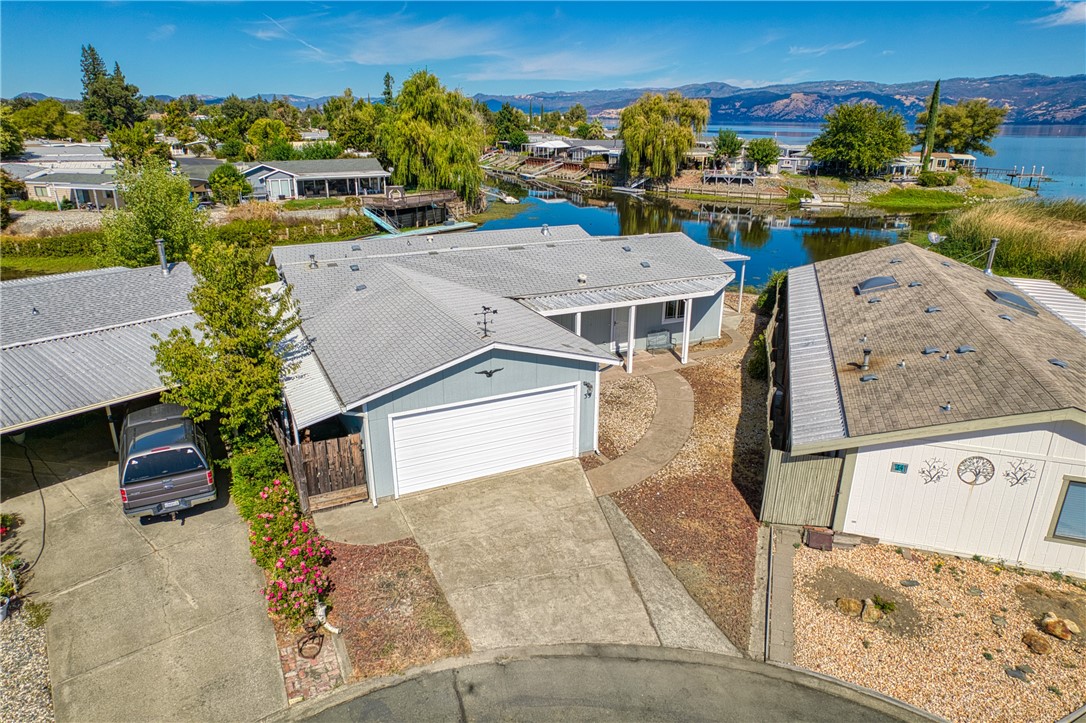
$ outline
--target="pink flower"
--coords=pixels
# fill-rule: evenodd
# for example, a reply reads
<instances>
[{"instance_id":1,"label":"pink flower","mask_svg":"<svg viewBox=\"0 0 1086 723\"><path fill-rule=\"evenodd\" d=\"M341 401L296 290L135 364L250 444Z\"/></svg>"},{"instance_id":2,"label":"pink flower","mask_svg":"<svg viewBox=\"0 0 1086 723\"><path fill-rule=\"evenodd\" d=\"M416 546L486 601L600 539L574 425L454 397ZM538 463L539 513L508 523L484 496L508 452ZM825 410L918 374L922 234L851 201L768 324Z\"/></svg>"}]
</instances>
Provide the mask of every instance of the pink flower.
<instances>
[{"instance_id":1,"label":"pink flower","mask_svg":"<svg viewBox=\"0 0 1086 723\"><path fill-rule=\"evenodd\" d=\"M281 558L276 562L275 567L278 569L282 569L284 566L284 560Z\"/></svg>"},{"instance_id":2,"label":"pink flower","mask_svg":"<svg viewBox=\"0 0 1086 723\"><path fill-rule=\"evenodd\" d=\"M296 556L300 553L300 549L297 547L295 547L291 549L290 554L292 556Z\"/></svg>"}]
</instances>

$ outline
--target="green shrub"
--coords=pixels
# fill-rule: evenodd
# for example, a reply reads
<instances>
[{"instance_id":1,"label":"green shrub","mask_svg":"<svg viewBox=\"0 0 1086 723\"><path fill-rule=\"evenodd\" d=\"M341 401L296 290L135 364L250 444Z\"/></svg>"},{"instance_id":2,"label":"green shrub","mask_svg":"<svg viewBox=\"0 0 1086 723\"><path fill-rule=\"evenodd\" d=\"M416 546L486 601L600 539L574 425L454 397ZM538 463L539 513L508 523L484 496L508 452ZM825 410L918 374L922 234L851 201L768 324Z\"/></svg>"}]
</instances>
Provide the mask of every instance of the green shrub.
<instances>
[{"instance_id":1,"label":"green shrub","mask_svg":"<svg viewBox=\"0 0 1086 723\"><path fill-rule=\"evenodd\" d=\"M945 187L954 185L957 179L957 173L953 172L941 172L923 171L918 176L918 185L922 187Z\"/></svg>"},{"instance_id":2,"label":"green shrub","mask_svg":"<svg viewBox=\"0 0 1086 723\"><path fill-rule=\"evenodd\" d=\"M271 437L265 436L254 447L238 452L231 456L229 462L232 474L231 496L239 513L244 519L252 520L259 511L262 491L277 479L286 479L286 472L282 453L277 443Z\"/></svg>"},{"instance_id":3,"label":"green shrub","mask_svg":"<svg viewBox=\"0 0 1086 723\"><path fill-rule=\"evenodd\" d=\"M751 355L747 363L747 372L753 378L760 380L768 380L768 371L769 373L765 335L763 331L754 341L751 346Z\"/></svg>"},{"instance_id":4,"label":"green shrub","mask_svg":"<svg viewBox=\"0 0 1086 723\"><path fill-rule=\"evenodd\" d=\"M886 614L894 612L896 608L896 604L894 601L885 599L878 595L874 595L872 601L876 608Z\"/></svg>"},{"instance_id":5,"label":"green shrub","mask_svg":"<svg viewBox=\"0 0 1086 723\"><path fill-rule=\"evenodd\" d=\"M758 297L755 304L758 309L764 313L771 312L776 302L777 295L780 284L787 278L787 271L780 270L772 272L766 285Z\"/></svg>"},{"instance_id":6,"label":"green shrub","mask_svg":"<svg viewBox=\"0 0 1086 723\"><path fill-rule=\"evenodd\" d=\"M46 623L52 612L52 604L48 602L42 602L26 601L23 606L23 611L25 615L25 621L28 627L36 629L43 627Z\"/></svg>"},{"instance_id":7,"label":"green shrub","mask_svg":"<svg viewBox=\"0 0 1086 723\"><path fill-rule=\"evenodd\" d=\"M11 203L11 208L21 211L27 211L31 210L38 211L54 211L58 210L55 202L32 200L13 200Z\"/></svg>"},{"instance_id":8,"label":"green shrub","mask_svg":"<svg viewBox=\"0 0 1086 723\"><path fill-rule=\"evenodd\" d=\"M93 256L98 254L102 246L103 233L96 231L78 231L72 233L48 237L17 236L7 236L0 238L0 255L9 256L48 257Z\"/></svg>"}]
</instances>

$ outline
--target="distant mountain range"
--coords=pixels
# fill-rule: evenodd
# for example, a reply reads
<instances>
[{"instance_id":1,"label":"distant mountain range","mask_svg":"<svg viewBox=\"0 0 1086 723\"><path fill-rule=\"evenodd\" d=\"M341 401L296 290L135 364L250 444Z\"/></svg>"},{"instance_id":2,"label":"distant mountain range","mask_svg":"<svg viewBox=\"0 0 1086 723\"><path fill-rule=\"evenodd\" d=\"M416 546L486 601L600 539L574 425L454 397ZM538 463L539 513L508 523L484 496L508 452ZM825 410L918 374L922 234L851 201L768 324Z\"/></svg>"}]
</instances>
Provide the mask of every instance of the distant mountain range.
<instances>
[{"instance_id":1,"label":"distant mountain range","mask_svg":"<svg viewBox=\"0 0 1086 723\"><path fill-rule=\"evenodd\" d=\"M763 122L819 123L835 105L846 102L870 101L897 110L911 122L923 109L935 81L886 84L864 81L815 81L744 89L720 81L674 87L687 97L706 98L710 104L712 124ZM1028 74L995 76L984 78L952 78L942 80L941 99L951 102L972 98L984 98L1009 109L1006 122L1024 124L1086 124L1086 75L1059 77ZM522 110L565 110L575 103L584 104L590 115L616 118L619 111L647 92L665 92L670 88L624 88L607 90L539 92L517 95L475 94L474 98L497 110L505 101ZM312 97L290 94L261 93L263 99L284 98L300 109L322 105L332 96ZM199 100L212 105L223 102L223 97L196 95ZM18 96L40 100L48 96L38 93L23 93ZM174 96L156 95L160 100L171 101Z\"/></svg>"}]
</instances>

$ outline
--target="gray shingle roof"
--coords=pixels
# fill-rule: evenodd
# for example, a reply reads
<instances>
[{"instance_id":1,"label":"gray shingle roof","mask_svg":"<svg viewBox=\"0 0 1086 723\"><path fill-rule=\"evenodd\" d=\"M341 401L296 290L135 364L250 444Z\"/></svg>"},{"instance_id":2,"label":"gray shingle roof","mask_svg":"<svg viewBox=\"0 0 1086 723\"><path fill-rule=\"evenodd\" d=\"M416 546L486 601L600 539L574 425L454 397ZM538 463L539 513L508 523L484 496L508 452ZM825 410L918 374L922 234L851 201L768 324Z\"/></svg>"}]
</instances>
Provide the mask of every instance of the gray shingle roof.
<instances>
[{"instance_id":1,"label":"gray shingle roof","mask_svg":"<svg viewBox=\"0 0 1086 723\"><path fill-rule=\"evenodd\" d=\"M986 295L986 289L1015 292L1016 288L1002 278L987 276L980 270L906 243L814 264L832 348L831 352L850 437L921 428L943 424L1073 408L1086 410L1086 348L1081 333L1038 304L1035 318L995 302ZM900 287L857 296L853 288L864 278L892 274ZM864 346L873 350L871 370L879 380L861 384L859 366ZM1054 357L1069 362L1069 368L1059 368L1048 361ZM954 352L961 345L971 345L977 351L959 354ZM928 345L939 349L940 354L921 354ZM940 409L948 400L952 403L949 412ZM941 311L925 313L926 307L939 307ZM905 369L897 365L904 358ZM949 350L950 359L941 358Z\"/></svg>"},{"instance_id":2,"label":"gray shingle roof","mask_svg":"<svg viewBox=\"0 0 1086 723\"><path fill-rule=\"evenodd\" d=\"M611 363L618 360L562 327L526 309L514 301L395 265L377 262L367 265L365 275L343 266L317 268L292 267L286 277L301 305L302 327L338 397L348 406L397 384L493 344L505 344L529 350L564 353ZM483 338L474 315L484 304L500 312L491 320L489 337ZM355 286L365 283L365 288L356 292Z\"/></svg>"},{"instance_id":3,"label":"gray shingle roof","mask_svg":"<svg viewBox=\"0 0 1086 723\"><path fill-rule=\"evenodd\" d=\"M83 188L97 187L111 189L115 187L116 177L112 174L92 172L51 172L26 180L32 184L53 184Z\"/></svg>"},{"instance_id":4,"label":"gray shingle roof","mask_svg":"<svg viewBox=\"0 0 1086 723\"><path fill-rule=\"evenodd\" d=\"M274 247L273 254L276 264L283 265L309 262L309 255L313 254L318 262L347 260L351 258L418 253L455 247L470 248L493 246L504 246L531 243L550 243L591 238L585 230L575 225L549 226L545 235L541 227L517 229L493 230L435 234L431 236L391 237L378 237L300 245Z\"/></svg>"},{"instance_id":5,"label":"gray shingle roof","mask_svg":"<svg viewBox=\"0 0 1086 723\"><path fill-rule=\"evenodd\" d=\"M249 165L244 171L262 166L279 170L296 175L320 177L324 175L337 175L355 173L367 175L378 174L389 175L377 159L371 157L363 158L319 160L277 161L261 162Z\"/></svg>"},{"instance_id":6,"label":"gray shingle roof","mask_svg":"<svg viewBox=\"0 0 1086 723\"><path fill-rule=\"evenodd\" d=\"M15 344L54 337L81 333L106 327L143 321L192 310L187 295L194 284L190 267L184 263L172 264L170 276L164 276L158 266L133 269L104 269L93 272L0 283L0 344L5 348Z\"/></svg>"},{"instance_id":7,"label":"gray shingle roof","mask_svg":"<svg viewBox=\"0 0 1086 723\"><path fill-rule=\"evenodd\" d=\"M16 179L24 179L33 174L46 170L44 166L40 166L26 163L3 163L0 168L10 176Z\"/></svg>"}]
</instances>

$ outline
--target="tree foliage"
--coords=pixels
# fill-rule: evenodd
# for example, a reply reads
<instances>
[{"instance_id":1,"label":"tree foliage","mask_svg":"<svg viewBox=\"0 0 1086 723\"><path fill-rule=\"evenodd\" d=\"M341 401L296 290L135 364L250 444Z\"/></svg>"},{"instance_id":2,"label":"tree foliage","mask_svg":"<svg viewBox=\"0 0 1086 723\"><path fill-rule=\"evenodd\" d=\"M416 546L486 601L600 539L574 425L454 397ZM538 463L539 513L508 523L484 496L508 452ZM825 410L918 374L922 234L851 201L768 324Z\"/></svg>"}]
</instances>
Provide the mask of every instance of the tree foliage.
<instances>
[{"instance_id":1,"label":"tree foliage","mask_svg":"<svg viewBox=\"0 0 1086 723\"><path fill-rule=\"evenodd\" d=\"M349 109L336 114L328 127L330 137L342 147L362 151L378 152L378 127L384 110L383 106L360 100Z\"/></svg>"},{"instance_id":2,"label":"tree foliage","mask_svg":"<svg viewBox=\"0 0 1086 723\"><path fill-rule=\"evenodd\" d=\"M493 121L496 141L507 141L511 146L518 147L522 146L528 142L528 138L525 132L527 125L527 116L521 111L515 108L510 103L504 103L494 116Z\"/></svg>"},{"instance_id":3,"label":"tree foliage","mask_svg":"<svg viewBox=\"0 0 1086 723\"><path fill-rule=\"evenodd\" d=\"M777 142L773 138L765 137L750 140L746 147L746 155L747 159L754 163L756 172L769 166L774 164L778 161L780 153L780 148Z\"/></svg>"},{"instance_id":4,"label":"tree foliage","mask_svg":"<svg viewBox=\"0 0 1086 723\"><path fill-rule=\"evenodd\" d=\"M657 178L669 178L676 175L686 152L693 148L698 135L705 129L709 116L708 102L703 99L687 99L676 91L670 91L666 96L648 93L622 111L620 118L619 135L624 141L624 164L631 175L644 173Z\"/></svg>"},{"instance_id":5,"label":"tree foliage","mask_svg":"<svg viewBox=\"0 0 1086 723\"><path fill-rule=\"evenodd\" d=\"M137 165L122 165L118 171L116 184L125 205L120 209L106 212L102 222L103 238L102 256L109 264L136 267L157 263L157 253L154 241L160 238L164 240L167 257L172 260L186 259L191 244L199 243L207 234L205 214L198 213L191 199L190 184L185 176L172 174L166 162L152 157Z\"/></svg>"},{"instance_id":6,"label":"tree foliage","mask_svg":"<svg viewBox=\"0 0 1086 723\"><path fill-rule=\"evenodd\" d=\"M24 137L82 140L85 136L85 123L82 116L76 113L69 112L61 102L51 97L25 106L12 113L11 121L20 131Z\"/></svg>"},{"instance_id":7,"label":"tree foliage","mask_svg":"<svg viewBox=\"0 0 1086 723\"><path fill-rule=\"evenodd\" d=\"M921 171L928 171L931 154L934 149L936 127L938 122L938 115L940 99L940 87L941 81L937 80L925 114L928 121L922 135L917 134L922 141Z\"/></svg>"},{"instance_id":8,"label":"tree foliage","mask_svg":"<svg viewBox=\"0 0 1086 723\"><path fill-rule=\"evenodd\" d=\"M737 157L742 153L743 147L743 141L734 130L727 129L720 129L714 141L714 145L713 156L714 160L722 160L729 161Z\"/></svg>"},{"instance_id":9,"label":"tree foliage","mask_svg":"<svg viewBox=\"0 0 1086 723\"><path fill-rule=\"evenodd\" d=\"M567 125L572 126L576 126L581 123L586 123L588 119L587 109L581 103L575 103L566 111L565 118Z\"/></svg>"},{"instance_id":10,"label":"tree foliage","mask_svg":"<svg viewBox=\"0 0 1086 723\"><path fill-rule=\"evenodd\" d=\"M342 148L337 142L321 141L314 141L303 144L294 151L294 159L299 160L325 160L338 158L344 153Z\"/></svg>"},{"instance_id":11,"label":"tree foliage","mask_svg":"<svg viewBox=\"0 0 1086 723\"><path fill-rule=\"evenodd\" d=\"M467 201L472 202L478 198L483 176L478 160L485 141L484 129L472 110L472 103L459 92L446 90L435 76L427 71L418 71L405 81L380 129L382 152L393 167L393 182L405 185L414 185L421 189L454 189Z\"/></svg>"},{"instance_id":12,"label":"tree foliage","mask_svg":"<svg viewBox=\"0 0 1086 723\"><path fill-rule=\"evenodd\" d=\"M12 119L12 112L5 106L0 106L0 158L14 158L20 156L24 149L22 133Z\"/></svg>"},{"instance_id":13,"label":"tree foliage","mask_svg":"<svg viewBox=\"0 0 1086 723\"><path fill-rule=\"evenodd\" d=\"M144 105L139 96L139 88L127 82L119 64L115 63L113 73L107 72L104 62L92 45L82 46L81 56L83 116L95 134L112 131L118 128L129 128L144 118Z\"/></svg>"},{"instance_id":14,"label":"tree foliage","mask_svg":"<svg viewBox=\"0 0 1086 723\"><path fill-rule=\"evenodd\" d=\"M273 298L261 288L264 251L213 239L193 247L190 260L196 283L189 297L200 320L194 325L195 332L187 327L172 331L166 339L156 336L155 365L167 389L162 399L186 406L194 420L205 421L220 413L225 436L241 448L247 448L267 433L266 425L270 415L281 406L281 391L284 366L281 354L286 350L289 333L297 326L296 307L287 289Z\"/></svg>"},{"instance_id":15,"label":"tree foliage","mask_svg":"<svg viewBox=\"0 0 1086 723\"><path fill-rule=\"evenodd\" d=\"M107 150L111 157L129 165L140 165L151 159L157 159L168 163L171 159L170 147L163 143L157 141L154 124L148 121L135 123L132 127L118 127L109 133L110 146Z\"/></svg>"},{"instance_id":16,"label":"tree foliage","mask_svg":"<svg viewBox=\"0 0 1086 723\"><path fill-rule=\"evenodd\" d=\"M939 109L934 126L933 150L937 151L966 154L977 152L987 156L993 156L995 152L988 143L998 135L1002 123L1008 111L1004 108L993 106L985 99L969 99L954 105L944 105ZM916 121L918 132L929 133L928 112L919 114Z\"/></svg>"},{"instance_id":17,"label":"tree foliage","mask_svg":"<svg viewBox=\"0 0 1086 723\"><path fill-rule=\"evenodd\" d=\"M897 112L868 104L843 104L837 106L826 116L822 132L807 148L816 160L823 163L837 164L853 174L870 175L882 169L886 164L905 153L912 147L912 141L905 129L904 119Z\"/></svg>"},{"instance_id":18,"label":"tree foliage","mask_svg":"<svg viewBox=\"0 0 1086 723\"><path fill-rule=\"evenodd\" d=\"M217 202L232 206L237 204L242 196L252 193L252 187L241 172L233 164L225 163L211 171L208 178L208 183L211 189L213 197Z\"/></svg>"},{"instance_id":19,"label":"tree foliage","mask_svg":"<svg viewBox=\"0 0 1086 723\"><path fill-rule=\"evenodd\" d=\"M606 132L599 120L593 120L592 123L583 122L577 125L574 132L575 137L586 140L601 140L606 139Z\"/></svg>"}]
</instances>

